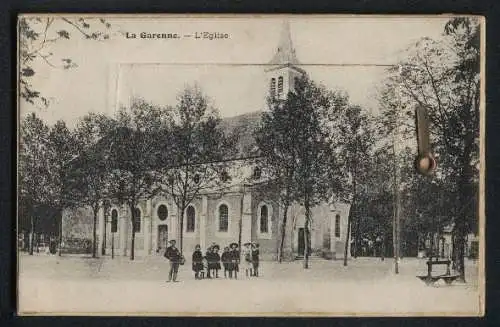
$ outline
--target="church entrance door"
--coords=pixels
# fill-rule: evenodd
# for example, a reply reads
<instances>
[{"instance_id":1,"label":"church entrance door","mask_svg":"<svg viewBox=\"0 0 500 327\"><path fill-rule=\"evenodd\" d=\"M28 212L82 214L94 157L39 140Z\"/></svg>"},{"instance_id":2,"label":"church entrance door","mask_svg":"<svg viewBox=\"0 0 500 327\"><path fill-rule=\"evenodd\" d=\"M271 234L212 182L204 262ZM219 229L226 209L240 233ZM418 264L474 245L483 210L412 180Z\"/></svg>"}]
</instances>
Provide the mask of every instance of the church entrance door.
<instances>
[{"instance_id":1,"label":"church entrance door","mask_svg":"<svg viewBox=\"0 0 500 327\"><path fill-rule=\"evenodd\" d=\"M299 228L298 231L298 255L304 255L305 246L304 229L305 228Z\"/></svg>"},{"instance_id":2,"label":"church entrance door","mask_svg":"<svg viewBox=\"0 0 500 327\"><path fill-rule=\"evenodd\" d=\"M157 242L158 252L161 254L163 254L167 246L168 238L168 225L158 225L158 234L157 232L158 238Z\"/></svg>"}]
</instances>

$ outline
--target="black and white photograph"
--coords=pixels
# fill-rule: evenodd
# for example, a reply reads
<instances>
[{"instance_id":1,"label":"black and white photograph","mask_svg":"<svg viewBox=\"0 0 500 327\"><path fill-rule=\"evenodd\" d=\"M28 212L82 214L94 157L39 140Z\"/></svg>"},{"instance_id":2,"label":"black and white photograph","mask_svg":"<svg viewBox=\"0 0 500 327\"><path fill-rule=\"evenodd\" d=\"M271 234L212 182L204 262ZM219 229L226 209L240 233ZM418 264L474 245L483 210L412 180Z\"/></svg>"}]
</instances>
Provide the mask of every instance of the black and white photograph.
<instances>
[{"instance_id":1,"label":"black and white photograph","mask_svg":"<svg viewBox=\"0 0 500 327\"><path fill-rule=\"evenodd\" d=\"M18 118L17 197L18 315L276 316L483 316L485 307L484 238L484 78L485 18L453 15L417 16L325 15L123 15L25 14L18 16Z\"/></svg>"}]
</instances>

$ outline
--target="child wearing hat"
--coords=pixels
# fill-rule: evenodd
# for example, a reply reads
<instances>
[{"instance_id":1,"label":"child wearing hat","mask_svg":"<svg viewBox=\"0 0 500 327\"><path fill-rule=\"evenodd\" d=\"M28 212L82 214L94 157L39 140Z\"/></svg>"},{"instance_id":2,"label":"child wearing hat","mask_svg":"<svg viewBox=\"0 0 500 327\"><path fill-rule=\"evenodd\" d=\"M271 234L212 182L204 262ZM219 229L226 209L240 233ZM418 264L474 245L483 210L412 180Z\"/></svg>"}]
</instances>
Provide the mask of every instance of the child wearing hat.
<instances>
[{"instance_id":1,"label":"child wearing hat","mask_svg":"<svg viewBox=\"0 0 500 327\"><path fill-rule=\"evenodd\" d=\"M194 271L195 275L195 279L201 279L200 277L200 273L203 269L203 256L202 254L200 245L196 245L194 251L192 255L192 270Z\"/></svg>"},{"instance_id":2,"label":"child wearing hat","mask_svg":"<svg viewBox=\"0 0 500 327\"><path fill-rule=\"evenodd\" d=\"M233 278L237 279L237 274L239 271L240 253L238 249L238 244L236 243L232 243L230 252L229 256L231 261L229 273L230 278L235 277Z\"/></svg>"},{"instance_id":3,"label":"child wearing hat","mask_svg":"<svg viewBox=\"0 0 500 327\"><path fill-rule=\"evenodd\" d=\"M213 258L213 262L214 268L215 278L219 278L219 271L221 268L221 263L220 265L221 257L219 251L220 247L218 245L214 245L212 248L212 252L213 252L212 256Z\"/></svg>"},{"instance_id":4,"label":"child wearing hat","mask_svg":"<svg viewBox=\"0 0 500 327\"><path fill-rule=\"evenodd\" d=\"M208 247L205 256L207 267L206 265L207 278L211 279L212 278L211 273L213 269L213 256L212 247Z\"/></svg>"}]
</instances>

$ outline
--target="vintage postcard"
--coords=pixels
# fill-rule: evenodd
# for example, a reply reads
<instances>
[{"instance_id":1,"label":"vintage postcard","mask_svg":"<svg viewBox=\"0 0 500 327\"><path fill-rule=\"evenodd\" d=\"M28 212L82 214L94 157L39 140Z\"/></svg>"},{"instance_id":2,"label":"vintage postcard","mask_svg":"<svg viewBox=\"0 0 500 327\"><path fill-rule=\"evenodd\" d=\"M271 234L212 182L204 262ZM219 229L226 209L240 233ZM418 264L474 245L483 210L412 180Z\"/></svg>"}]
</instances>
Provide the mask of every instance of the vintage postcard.
<instances>
[{"instance_id":1,"label":"vintage postcard","mask_svg":"<svg viewBox=\"0 0 500 327\"><path fill-rule=\"evenodd\" d=\"M18 16L18 313L24 315L283 316L482 316L485 304L484 247L484 77L485 19L475 16L215 15L29 15Z\"/></svg>"}]
</instances>

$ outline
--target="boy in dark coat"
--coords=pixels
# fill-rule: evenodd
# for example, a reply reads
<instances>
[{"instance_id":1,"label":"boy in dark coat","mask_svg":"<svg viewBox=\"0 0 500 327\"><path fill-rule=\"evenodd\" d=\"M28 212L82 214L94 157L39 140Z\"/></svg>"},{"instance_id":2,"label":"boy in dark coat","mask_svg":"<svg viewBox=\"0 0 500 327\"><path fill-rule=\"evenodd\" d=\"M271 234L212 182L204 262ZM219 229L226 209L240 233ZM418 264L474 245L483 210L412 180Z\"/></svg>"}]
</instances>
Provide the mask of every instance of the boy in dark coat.
<instances>
[{"instance_id":1,"label":"boy in dark coat","mask_svg":"<svg viewBox=\"0 0 500 327\"><path fill-rule=\"evenodd\" d=\"M195 275L195 279L200 279L200 273L203 269L203 256L202 254L200 245L195 245L195 250L192 255L192 270L194 271Z\"/></svg>"},{"instance_id":2,"label":"boy in dark coat","mask_svg":"<svg viewBox=\"0 0 500 327\"><path fill-rule=\"evenodd\" d=\"M169 240L170 245L166 250L164 257L168 259L169 261L170 267L169 274L169 278L167 282L177 282L177 276L178 270L182 256L178 248L176 248L176 242L175 240L171 240L170 242Z\"/></svg>"},{"instance_id":3,"label":"boy in dark coat","mask_svg":"<svg viewBox=\"0 0 500 327\"><path fill-rule=\"evenodd\" d=\"M218 252L219 251L219 247L220 246L216 245L212 247L213 255L212 253L215 273L215 278L219 278L218 273L221 268L221 263L220 265L221 257Z\"/></svg>"},{"instance_id":4,"label":"boy in dark coat","mask_svg":"<svg viewBox=\"0 0 500 327\"><path fill-rule=\"evenodd\" d=\"M222 254L221 259L223 265L224 271L224 277L227 278L228 276L230 261L229 254L229 247L225 247Z\"/></svg>"}]
</instances>

